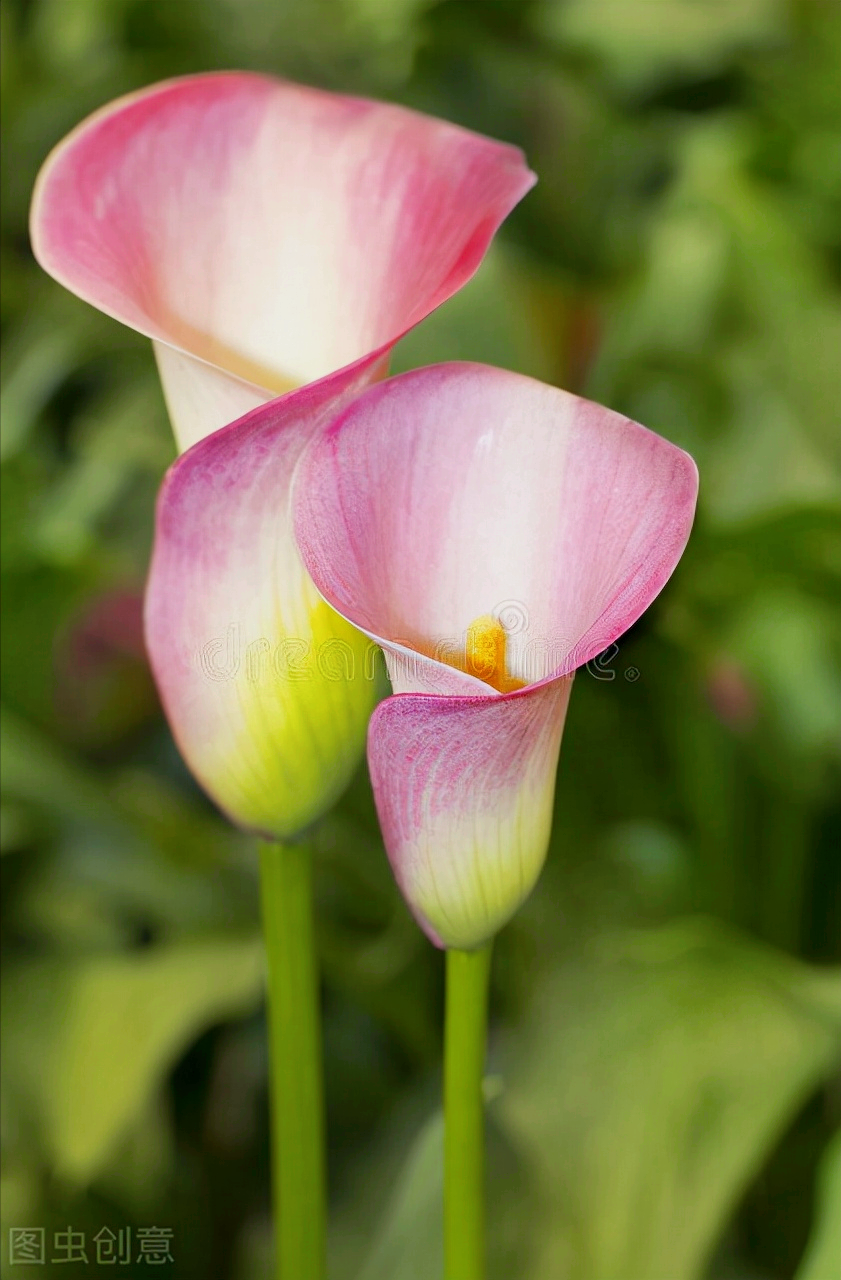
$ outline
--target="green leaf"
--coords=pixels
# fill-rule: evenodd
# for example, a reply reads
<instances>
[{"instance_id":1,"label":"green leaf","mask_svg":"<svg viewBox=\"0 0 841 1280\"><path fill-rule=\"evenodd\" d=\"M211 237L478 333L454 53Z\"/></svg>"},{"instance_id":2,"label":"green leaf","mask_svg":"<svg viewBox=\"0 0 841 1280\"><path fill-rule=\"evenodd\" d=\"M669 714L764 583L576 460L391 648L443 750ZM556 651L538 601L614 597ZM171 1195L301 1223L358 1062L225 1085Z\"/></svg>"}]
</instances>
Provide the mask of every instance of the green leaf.
<instances>
[{"instance_id":1,"label":"green leaf","mask_svg":"<svg viewBox=\"0 0 841 1280\"><path fill-rule=\"evenodd\" d=\"M38 415L55 390L79 362L81 343L76 332L66 329L57 329L51 325L45 333L39 333L25 345L20 343L20 352L13 352L9 361L10 372L4 381L2 428L0 432L0 460L5 462L26 446Z\"/></svg>"},{"instance_id":2,"label":"green leaf","mask_svg":"<svg viewBox=\"0 0 841 1280\"><path fill-rule=\"evenodd\" d=\"M470 360L506 367L533 377L554 381L557 370L557 337L542 305L541 290L515 254L494 244L475 277L451 299L407 335L398 346L392 363L394 373L441 361Z\"/></svg>"},{"instance_id":3,"label":"green leaf","mask_svg":"<svg viewBox=\"0 0 841 1280\"><path fill-rule=\"evenodd\" d=\"M691 74L712 74L746 49L776 41L785 33L785 6L780 0L648 0L642 3L625 0L567 0L563 5L554 0L545 0L538 10L538 20L543 30L564 44L594 53L604 61L610 75L622 85L633 89L678 71Z\"/></svg>"},{"instance_id":4,"label":"green leaf","mask_svg":"<svg viewBox=\"0 0 841 1280\"><path fill-rule=\"evenodd\" d=\"M444 1132L443 1115L438 1111L429 1118L416 1137L393 1188L366 1262L359 1273L358 1280L429 1280L441 1274L443 1267L441 1224L441 1208L443 1192L443 1146Z\"/></svg>"},{"instance_id":5,"label":"green leaf","mask_svg":"<svg viewBox=\"0 0 841 1280\"><path fill-rule=\"evenodd\" d=\"M803 593L788 589L767 589L736 612L725 635L725 647L751 674L766 700L770 723L779 737L781 746L796 758L824 752L837 760L841 741L841 682L835 652L837 636L836 613Z\"/></svg>"},{"instance_id":6,"label":"green leaf","mask_svg":"<svg viewBox=\"0 0 841 1280\"><path fill-rule=\"evenodd\" d=\"M639 275L613 310L588 389L590 395L615 405L693 451L702 473L701 503L705 514L721 524L803 503L827 503L837 494L839 473L835 407L840 397L837 305L819 255L799 233L774 187L758 181L750 169L754 139L749 119L731 113L682 125L675 145L676 177L650 223Z\"/></svg>"},{"instance_id":7,"label":"green leaf","mask_svg":"<svg viewBox=\"0 0 841 1280\"><path fill-rule=\"evenodd\" d=\"M353 1177L334 1210L331 1222L330 1274L362 1280L439 1280L443 1272L443 1200L444 1118L438 1106L431 1109L427 1089L406 1107L406 1095L363 1160L356 1163ZM486 1114L486 1180L491 1211L488 1217L488 1280L509 1280L513 1276L530 1276L528 1265L533 1222L531 1211L533 1189L519 1156L498 1123L496 1109L500 1084L496 1077L485 1078Z\"/></svg>"},{"instance_id":8,"label":"green leaf","mask_svg":"<svg viewBox=\"0 0 841 1280\"><path fill-rule=\"evenodd\" d=\"M74 438L76 445L73 462L45 496L32 532L33 545L47 561L62 564L73 563L94 550L103 522L145 475L157 481L170 460L169 430L164 421L160 389L154 372L150 369L109 396L102 396L75 424Z\"/></svg>"},{"instance_id":9,"label":"green leaf","mask_svg":"<svg viewBox=\"0 0 841 1280\"><path fill-rule=\"evenodd\" d=\"M118 814L95 777L74 761L55 743L6 709L0 709L0 739L4 763L2 778L2 793L12 801L41 809L65 822L85 824L99 823L112 828L119 825Z\"/></svg>"},{"instance_id":10,"label":"green leaf","mask_svg":"<svg viewBox=\"0 0 841 1280\"><path fill-rule=\"evenodd\" d=\"M189 944L133 953L95 955L72 961L36 961L19 965L5 976L2 1006L6 1084L56 1174L74 1183L87 1184L108 1162L155 1095L168 1071L199 1033L219 1021L243 1015L257 1007L262 987L262 945L250 937Z\"/></svg>"},{"instance_id":11,"label":"green leaf","mask_svg":"<svg viewBox=\"0 0 841 1280\"><path fill-rule=\"evenodd\" d=\"M796 1280L832 1280L841 1274L841 1131L827 1149L820 1171L816 1223L805 1255L796 1276Z\"/></svg>"},{"instance_id":12,"label":"green leaf","mask_svg":"<svg viewBox=\"0 0 841 1280\"><path fill-rule=\"evenodd\" d=\"M629 1280L629 1276L696 1280L736 1203L781 1131L810 1092L834 1068L841 1052L841 973L818 973L727 931L712 922L686 920L658 929L603 938L597 952L569 962L538 989L528 1019L509 1048L510 1080L500 1105L516 1141L532 1163L541 1188L542 1222L534 1280Z\"/></svg>"}]
</instances>

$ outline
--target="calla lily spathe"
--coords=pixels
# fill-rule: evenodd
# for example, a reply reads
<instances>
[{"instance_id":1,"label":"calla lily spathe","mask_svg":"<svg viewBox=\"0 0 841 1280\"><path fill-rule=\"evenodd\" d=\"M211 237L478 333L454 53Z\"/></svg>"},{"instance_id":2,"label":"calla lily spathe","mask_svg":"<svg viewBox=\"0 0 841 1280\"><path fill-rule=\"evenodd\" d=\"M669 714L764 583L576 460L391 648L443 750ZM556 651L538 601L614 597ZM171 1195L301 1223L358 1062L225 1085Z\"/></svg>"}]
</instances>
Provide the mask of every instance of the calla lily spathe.
<instances>
[{"instance_id":1,"label":"calla lily spathe","mask_svg":"<svg viewBox=\"0 0 841 1280\"><path fill-rule=\"evenodd\" d=\"M365 671L365 641L318 597L298 558L288 521L289 482L299 452L313 431L365 385L383 376L395 341L470 279L498 225L535 181L517 149L398 107L326 93L259 75L232 72L197 76L160 84L109 105L81 125L49 156L36 185L31 220L32 246L41 265L72 292L152 339L177 443L184 450L162 490L147 607L147 646L170 723L188 764L211 795L240 824L272 835L289 836L309 824L344 785L363 750L365 725L377 694Z\"/></svg>"},{"instance_id":2,"label":"calla lily spathe","mask_svg":"<svg viewBox=\"0 0 841 1280\"><path fill-rule=\"evenodd\" d=\"M397 106L338 95L256 74L224 72L167 81L111 103L84 122L54 149L37 179L31 215L32 248L44 269L74 293L153 340L179 448L183 448L277 395L357 363L378 367L399 337L464 284L480 263L495 230L535 181L519 150Z\"/></svg>"},{"instance_id":3,"label":"calla lily spathe","mask_svg":"<svg viewBox=\"0 0 841 1280\"><path fill-rule=\"evenodd\" d=\"M304 453L295 481L295 531L304 563L326 601L383 647L394 693L375 710L369 729L368 760L386 846L399 886L421 926L438 945L466 949L480 945L500 928L532 889L544 861L550 833L556 766L574 670L602 651L633 624L665 585L688 540L697 496L697 471L692 458L669 442L617 413L519 375L476 365L454 363L405 374L365 391Z\"/></svg>"}]
</instances>

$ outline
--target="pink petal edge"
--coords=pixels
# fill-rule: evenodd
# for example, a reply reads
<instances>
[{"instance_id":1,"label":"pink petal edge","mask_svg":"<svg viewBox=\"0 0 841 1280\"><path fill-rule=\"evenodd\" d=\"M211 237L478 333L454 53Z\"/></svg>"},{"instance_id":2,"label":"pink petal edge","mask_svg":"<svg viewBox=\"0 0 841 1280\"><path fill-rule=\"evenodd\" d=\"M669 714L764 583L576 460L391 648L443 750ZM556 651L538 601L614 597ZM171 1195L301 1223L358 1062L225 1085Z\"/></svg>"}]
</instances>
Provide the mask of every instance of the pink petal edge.
<instances>
[{"instance_id":1,"label":"pink petal edge","mask_svg":"<svg viewBox=\"0 0 841 1280\"><path fill-rule=\"evenodd\" d=\"M182 755L199 782L235 823L271 838L290 838L312 822L342 790L363 753L367 720L378 693L373 682L357 669L353 681L323 675L323 661L344 662L351 651L350 628L321 602L297 554L289 516L289 478L306 441L359 390L370 370L344 371L275 400L200 441L179 458L166 474L158 499L155 542L146 595L145 626L147 650L166 714ZM312 635L312 613L322 614L319 637ZM288 676L278 675L278 654L289 664Z\"/></svg>"},{"instance_id":2,"label":"pink petal edge","mask_svg":"<svg viewBox=\"0 0 841 1280\"><path fill-rule=\"evenodd\" d=\"M536 180L517 149L398 106L333 94L252 73L224 72L173 79L108 104L76 128L49 156L36 183L31 216L32 246L41 265L66 287L113 317L197 362L223 371L240 386L240 411L265 398L387 352L401 336L461 287L475 271L500 223Z\"/></svg>"},{"instance_id":3,"label":"pink petal edge","mask_svg":"<svg viewBox=\"0 0 841 1280\"><path fill-rule=\"evenodd\" d=\"M514 913L533 889L543 864L550 837L555 774L572 681L569 677L504 696L470 697L400 694L385 700L375 709L368 730L368 759L379 819L395 879L418 922L435 946L470 949L494 934Z\"/></svg>"},{"instance_id":4,"label":"pink petal edge","mask_svg":"<svg viewBox=\"0 0 841 1280\"><path fill-rule=\"evenodd\" d=\"M296 535L304 562L324 599L387 650L399 692L454 692L454 677L468 694L473 680L428 656L406 663L405 654L442 643L460 645L471 622L487 612L515 618L508 637L513 671L531 687L568 674L601 652L636 621L666 584L686 544L694 515L698 478L694 461L679 448L619 414L523 376L475 364L451 363L413 371L372 387L355 400L306 451L297 471L294 504ZM445 684L435 687L436 668Z\"/></svg>"}]
</instances>

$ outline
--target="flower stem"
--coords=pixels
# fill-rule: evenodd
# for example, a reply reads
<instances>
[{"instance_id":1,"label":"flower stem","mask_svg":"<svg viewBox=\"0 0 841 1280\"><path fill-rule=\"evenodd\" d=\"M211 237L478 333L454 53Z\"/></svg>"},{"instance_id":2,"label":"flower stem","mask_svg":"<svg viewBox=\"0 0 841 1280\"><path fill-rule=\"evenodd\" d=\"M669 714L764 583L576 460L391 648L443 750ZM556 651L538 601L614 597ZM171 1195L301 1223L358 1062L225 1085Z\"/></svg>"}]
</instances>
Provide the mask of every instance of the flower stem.
<instances>
[{"instance_id":1,"label":"flower stem","mask_svg":"<svg viewBox=\"0 0 841 1280\"><path fill-rule=\"evenodd\" d=\"M482 1088L487 1032L487 1014L491 951L491 943L475 951L448 950L446 956L446 994L444 1088L445 1129L444 1228L445 1280L485 1280L484 1107Z\"/></svg>"},{"instance_id":2,"label":"flower stem","mask_svg":"<svg viewBox=\"0 0 841 1280\"><path fill-rule=\"evenodd\" d=\"M314 944L311 853L301 845L263 844L260 849L262 904L268 971L268 999L272 1133L272 1168L277 1280L323 1280L325 1273L325 1174L322 1058L317 967Z\"/></svg>"}]
</instances>

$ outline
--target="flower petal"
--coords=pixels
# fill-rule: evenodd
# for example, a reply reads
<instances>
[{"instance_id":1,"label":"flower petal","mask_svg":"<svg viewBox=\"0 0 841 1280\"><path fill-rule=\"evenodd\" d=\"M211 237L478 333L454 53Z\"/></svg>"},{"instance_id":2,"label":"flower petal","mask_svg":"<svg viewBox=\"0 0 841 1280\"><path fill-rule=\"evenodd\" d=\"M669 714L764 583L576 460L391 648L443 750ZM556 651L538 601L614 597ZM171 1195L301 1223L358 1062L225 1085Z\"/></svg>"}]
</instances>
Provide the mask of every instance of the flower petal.
<instances>
[{"instance_id":1,"label":"flower petal","mask_svg":"<svg viewBox=\"0 0 841 1280\"><path fill-rule=\"evenodd\" d=\"M275 397L267 389L233 376L222 369L198 360L182 351L155 340L153 347L167 407L179 450L183 452L205 436L236 420Z\"/></svg>"},{"instance_id":2,"label":"flower petal","mask_svg":"<svg viewBox=\"0 0 841 1280\"><path fill-rule=\"evenodd\" d=\"M356 392L367 373L342 373L270 403L195 445L170 468L159 498L155 547L146 598L146 644L167 715L184 758L208 793L240 825L274 837L290 838L308 826L343 790L363 753L367 721L378 694L372 645L321 599L302 565L292 535L289 515L290 477L304 443Z\"/></svg>"},{"instance_id":3,"label":"flower petal","mask_svg":"<svg viewBox=\"0 0 841 1280\"><path fill-rule=\"evenodd\" d=\"M31 217L32 246L41 265L72 292L183 356L180 361L163 360L165 382L186 371L193 384L208 365L226 371L240 397L261 389L265 400L387 348L465 283L475 271L497 227L534 182L519 150L400 107L332 94L255 74L216 73L166 82L117 101L91 116L53 150L38 178ZM228 404L206 419L203 434L224 424ZM196 439L196 418L176 430L183 445ZM170 404L182 398L179 389L168 386Z\"/></svg>"},{"instance_id":4,"label":"flower petal","mask_svg":"<svg viewBox=\"0 0 841 1280\"><path fill-rule=\"evenodd\" d=\"M321 593L333 607L391 651L391 670L400 690L452 692L471 692L482 683L433 659L450 648L463 651L467 630L478 617L496 615L507 631L508 673L528 684L570 672L606 648L642 614L671 575L690 533L697 491L697 471L691 458L677 447L617 413L516 374L473 364L448 364L400 375L366 391L306 450L296 484L296 532L303 559ZM434 661L406 658L407 650L427 654Z\"/></svg>"},{"instance_id":5,"label":"flower petal","mask_svg":"<svg viewBox=\"0 0 841 1280\"><path fill-rule=\"evenodd\" d=\"M543 866L550 835L557 760L572 681L571 677L502 697L395 696L381 703L372 716L368 741L368 758L380 822L397 883L421 926L436 945L472 949L494 935L529 895Z\"/></svg>"}]
</instances>

